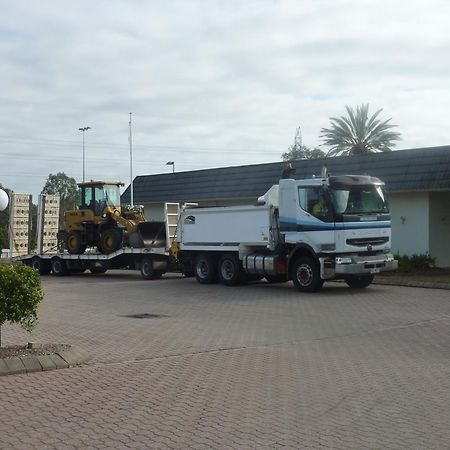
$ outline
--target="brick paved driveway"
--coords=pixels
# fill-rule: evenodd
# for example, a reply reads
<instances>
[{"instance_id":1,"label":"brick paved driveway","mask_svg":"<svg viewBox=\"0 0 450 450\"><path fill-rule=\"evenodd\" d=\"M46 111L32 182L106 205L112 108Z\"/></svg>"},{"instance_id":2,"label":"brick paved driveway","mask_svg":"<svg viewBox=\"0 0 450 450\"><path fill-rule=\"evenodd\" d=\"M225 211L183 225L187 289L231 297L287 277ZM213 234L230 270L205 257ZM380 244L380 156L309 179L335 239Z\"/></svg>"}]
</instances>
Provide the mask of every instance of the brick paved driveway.
<instances>
[{"instance_id":1,"label":"brick paved driveway","mask_svg":"<svg viewBox=\"0 0 450 450\"><path fill-rule=\"evenodd\" d=\"M352 291L343 284L331 282L318 294L298 294L290 284L273 286L261 282L242 287L200 286L193 280L173 276L157 281L144 281L135 273L113 272L105 275L83 275L64 278L43 277L46 297L40 311L40 324L31 338L36 341L75 344L90 352L94 358L86 365L76 368L0 378L0 448L133 448L190 448L207 449L212 448L450 449L450 291L374 285L362 292ZM22 343L30 339L19 327L3 326L4 344ZM149 318L132 318L137 314Z\"/></svg>"}]
</instances>

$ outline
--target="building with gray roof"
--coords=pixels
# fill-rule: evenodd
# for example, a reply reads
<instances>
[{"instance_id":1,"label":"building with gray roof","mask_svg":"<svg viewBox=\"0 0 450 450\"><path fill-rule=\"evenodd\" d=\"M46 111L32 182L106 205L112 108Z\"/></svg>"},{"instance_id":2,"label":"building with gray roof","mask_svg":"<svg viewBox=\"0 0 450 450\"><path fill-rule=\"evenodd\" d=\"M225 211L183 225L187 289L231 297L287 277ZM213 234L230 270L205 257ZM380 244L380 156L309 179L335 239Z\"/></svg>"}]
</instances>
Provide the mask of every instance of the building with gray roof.
<instances>
[{"instance_id":1,"label":"building with gray roof","mask_svg":"<svg viewBox=\"0 0 450 450\"><path fill-rule=\"evenodd\" d=\"M332 175L353 174L368 174L382 179L386 184L391 207L393 250L401 254L418 254L429 253L436 259L437 265L444 267L450 266L450 146L442 146L393 151L386 153L292 161L296 172L294 178L310 178L314 175L320 175L324 166ZM134 178L134 202L144 205L147 219L161 220L164 204L168 202L182 204L189 202L215 206L253 202L273 185L277 183L285 166L284 162L270 163L141 176ZM130 202L130 185L122 195L122 203Z\"/></svg>"}]
</instances>

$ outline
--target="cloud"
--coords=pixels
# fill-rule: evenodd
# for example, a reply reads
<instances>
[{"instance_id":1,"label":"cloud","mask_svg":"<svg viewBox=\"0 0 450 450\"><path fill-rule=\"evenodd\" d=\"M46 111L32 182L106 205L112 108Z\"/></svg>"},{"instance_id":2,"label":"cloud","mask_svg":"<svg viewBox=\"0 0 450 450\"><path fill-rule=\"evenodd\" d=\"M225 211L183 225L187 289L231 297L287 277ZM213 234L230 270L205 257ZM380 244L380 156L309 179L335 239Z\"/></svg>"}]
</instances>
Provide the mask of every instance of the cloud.
<instances>
[{"instance_id":1,"label":"cloud","mask_svg":"<svg viewBox=\"0 0 450 450\"><path fill-rule=\"evenodd\" d=\"M41 2L8 0L3 2L0 23L0 85L1 155L0 182L18 191L38 193L50 172L64 171L79 180L81 176L81 135L77 128L88 125L93 128L86 135L88 177L128 179L128 112L133 111L134 174L166 172L166 160L176 160L176 170L276 161L292 142L297 127L301 125L304 143L310 146L319 145L319 128L328 125L328 117L345 114L344 106L369 102L373 110L384 108L383 115L398 125L403 138L398 148L449 144L447 123L449 99L448 87L450 71L448 25L450 5L439 0L409 2L408 7L385 0L245 1L204 0L195 2L120 1L76 2L47 0Z\"/></svg>"}]
</instances>

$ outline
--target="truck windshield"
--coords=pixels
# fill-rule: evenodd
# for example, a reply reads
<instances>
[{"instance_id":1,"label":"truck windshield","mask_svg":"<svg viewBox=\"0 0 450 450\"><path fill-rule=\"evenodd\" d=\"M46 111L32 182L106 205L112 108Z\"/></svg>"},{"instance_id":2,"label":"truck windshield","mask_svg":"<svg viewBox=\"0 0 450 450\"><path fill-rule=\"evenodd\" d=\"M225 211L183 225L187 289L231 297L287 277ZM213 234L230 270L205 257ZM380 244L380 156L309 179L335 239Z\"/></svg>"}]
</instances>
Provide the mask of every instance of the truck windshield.
<instances>
[{"instance_id":1,"label":"truck windshield","mask_svg":"<svg viewBox=\"0 0 450 450\"><path fill-rule=\"evenodd\" d=\"M384 214L389 213L389 210L387 201L383 187L379 185L367 185L365 186L351 186L331 189L331 195L335 213L343 215L348 214Z\"/></svg>"}]
</instances>

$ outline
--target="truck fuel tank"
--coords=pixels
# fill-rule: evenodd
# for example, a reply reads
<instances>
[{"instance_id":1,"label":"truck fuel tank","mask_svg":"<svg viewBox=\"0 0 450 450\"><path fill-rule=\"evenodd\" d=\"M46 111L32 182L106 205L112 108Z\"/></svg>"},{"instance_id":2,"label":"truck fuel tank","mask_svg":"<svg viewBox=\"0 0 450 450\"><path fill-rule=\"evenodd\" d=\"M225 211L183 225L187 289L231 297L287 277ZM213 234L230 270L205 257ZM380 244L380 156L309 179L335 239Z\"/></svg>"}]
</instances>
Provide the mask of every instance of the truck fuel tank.
<instances>
[{"instance_id":1,"label":"truck fuel tank","mask_svg":"<svg viewBox=\"0 0 450 450\"><path fill-rule=\"evenodd\" d=\"M252 254L244 256L242 263L244 270L248 273L252 274L265 275L277 275L285 272L286 266L282 258L278 256L259 254Z\"/></svg>"}]
</instances>

